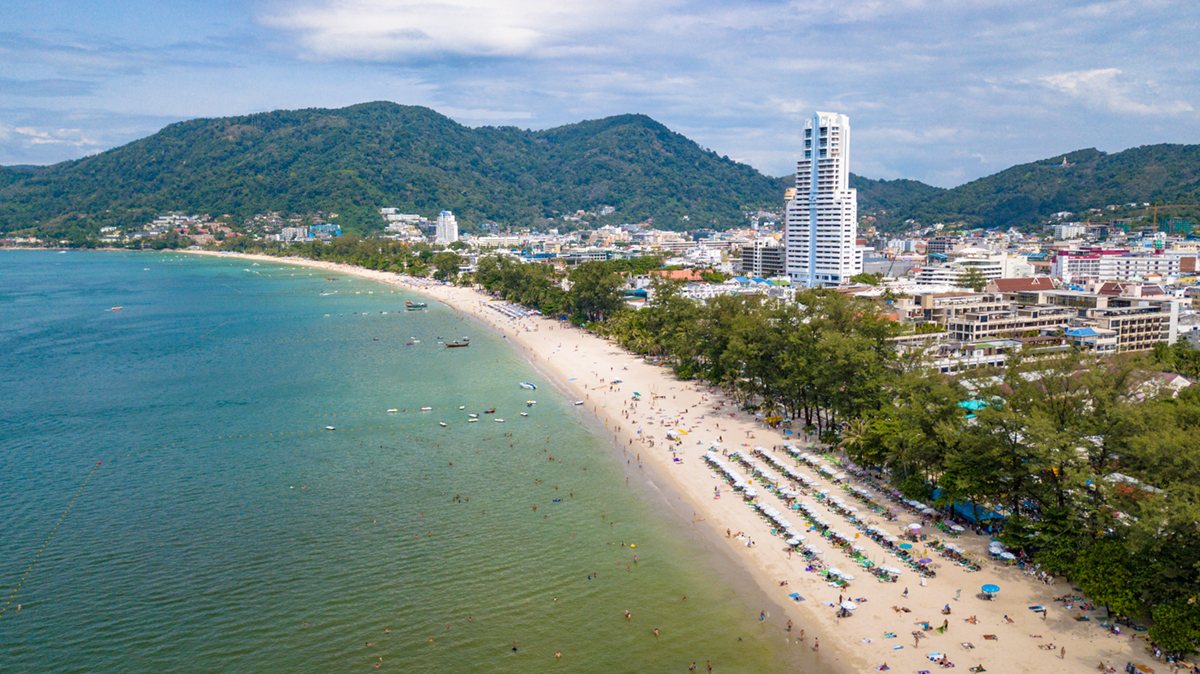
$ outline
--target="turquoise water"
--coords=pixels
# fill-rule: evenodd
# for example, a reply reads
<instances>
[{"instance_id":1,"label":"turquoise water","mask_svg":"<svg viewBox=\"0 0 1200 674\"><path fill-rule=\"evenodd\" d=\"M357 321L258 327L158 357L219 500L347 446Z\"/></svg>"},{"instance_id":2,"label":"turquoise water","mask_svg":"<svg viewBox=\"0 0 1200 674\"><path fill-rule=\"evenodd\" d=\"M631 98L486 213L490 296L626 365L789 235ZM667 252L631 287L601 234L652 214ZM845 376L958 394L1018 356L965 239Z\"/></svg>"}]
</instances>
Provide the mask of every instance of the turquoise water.
<instances>
[{"instance_id":1,"label":"turquoise water","mask_svg":"<svg viewBox=\"0 0 1200 674\"><path fill-rule=\"evenodd\" d=\"M0 252L0 388L5 399L0 414L0 672L323 672L371 670L417 672L684 672L693 660L722 672L769 672L786 668L781 626L757 620L760 598L689 523L665 511L667 502L651 490L625 487L626 467L614 447L498 335L435 302L424 312L403 312L404 295L374 283L292 267L175 254ZM470 349L444 349L437 340L471 337ZM518 388L521 380L542 384L535 393ZM470 411L486 420L465 424Z\"/></svg>"}]
</instances>

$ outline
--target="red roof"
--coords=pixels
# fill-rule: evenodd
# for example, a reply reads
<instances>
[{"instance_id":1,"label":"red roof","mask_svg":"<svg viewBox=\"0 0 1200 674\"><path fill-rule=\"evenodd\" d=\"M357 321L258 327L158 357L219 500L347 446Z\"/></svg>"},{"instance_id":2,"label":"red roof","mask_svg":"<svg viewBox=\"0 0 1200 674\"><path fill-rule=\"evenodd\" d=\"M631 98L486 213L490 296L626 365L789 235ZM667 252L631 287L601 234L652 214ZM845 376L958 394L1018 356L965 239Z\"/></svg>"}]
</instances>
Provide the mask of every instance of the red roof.
<instances>
[{"instance_id":1,"label":"red roof","mask_svg":"<svg viewBox=\"0 0 1200 674\"><path fill-rule=\"evenodd\" d=\"M674 280L681 280L689 282L698 282L702 280L701 274L694 270L652 270L651 274L659 275Z\"/></svg>"},{"instance_id":2,"label":"red roof","mask_svg":"<svg viewBox=\"0 0 1200 674\"><path fill-rule=\"evenodd\" d=\"M996 292L1046 291L1055 289L1052 281L1049 277L1039 276L1041 277L996 279L990 283L996 287Z\"/></svg>"}]
</instances>

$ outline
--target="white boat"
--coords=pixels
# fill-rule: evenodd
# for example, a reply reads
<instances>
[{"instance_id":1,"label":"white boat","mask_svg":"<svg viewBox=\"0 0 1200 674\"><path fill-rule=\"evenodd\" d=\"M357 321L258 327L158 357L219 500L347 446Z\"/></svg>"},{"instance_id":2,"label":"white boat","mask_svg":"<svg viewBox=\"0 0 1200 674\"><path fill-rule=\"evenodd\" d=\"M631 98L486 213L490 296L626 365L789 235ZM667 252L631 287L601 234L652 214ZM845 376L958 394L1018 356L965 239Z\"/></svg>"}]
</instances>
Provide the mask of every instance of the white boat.
<instances>
[{"instance_id":1,"label":"white boat","mask_svg":"<svg viewBox=\"0 0 1200 674\"><path fill-rule=\"evenodd\" d=\"M439 425L442 427L446 427L449 425L445 422L439 422Z\"/></svg>"},{"instance_id":2,"label":"white boat","mask_svg":"<svg viewBox=\"0 0 1200 674\"><path fill-rule=\"evenodd\" d=\"M536 404L537 401L533 400L527 400L526 403L528 407L531 407Z\"/></svg>"},{"instance_id":3,"label":"white boat","mask_svg":"<svg viewBox=\"0 0 1200 674\"><path fill-rule=\"evenodd\" d=\"M528 417L528 413L524 412L522 412L521 411L520 416L524 417Z\"/></svg>"},{"instance_id":4,"label":"white boat","mask_svg":"<svg viewBox=\"0 0 1200 674\"><path fill-rule=\"evenodd\" d=\"M394 408L389 408L387 411L387 413L397 413L398 411L398 409Z\"/></svg>"},{"instance_id":5,"label":"white boat","mask_svg":"<svg viewBox=\"0 0 1200 674\"><path fill-rule=\"evenodd\" d=\"M580 406L584 404L584 401L582 400L578 400L573 403L576 406Z\"/></svg>"},{"instance_id":6,"label":"white boat","mask_svg":"<svg viewBox=\"0 0 1200 674\"><path fill-rule=\"evenodd\" d=\"M522 388L530 390L536 390L537 386L535 384L528 382L521 382L520 385Z\"/></svg>"},{"instance_id":7,"label":"white boat","mask_svg":"<svg viewBox=\"0 0 1200 674\"><path fill-rule=\"evenodd\" d=\"M432 407L426 406L420 408L421 411L431 411L432 409Z\"/></svg>"},{"instance_id":8,"label":"white boat","mask_svg":"<svg viewBox=\"0 0 1200 674\"><path fill-rule=\"evenodd\" d=\"M465 406L459 406L458 409L460 410L464 410L465 408Z\"/></svg>"},{"instance_id":9,"label":"white boat","mask_svg":"<svg viewBox=\"0 0 1200 674\"><path fill-rule=\"evenodd\" d=\"M502 418L495 418L494 421L498 423L503 423L506 421Z\"/></svg>"},{"instance_id":10,"label":"white boat","mask_svg":"<svg viewBox=\"0 0 1200 674\"><path fill-rule=\"evenodd\" d=\"M479 419L475 417L473 417L468 419L468 423L472 423L480 421L479 420Z\"/></svg>"},{"instance_id":11,"label":"white boat","mask_svg":"<svg viewBox=\"0 0 1200 674\"><path fill-rule=\"evenodd\" d=\"M332 431L336 430L335 429L335 427L330 425L325 426L325 430Z\"/></svg>"},{"instance_id":12,"label":"white boat","mask_svg":"<svg viewBox=\"0 0 1200 674\"><path fill-rule=\"evenodd\" d=\"M473 419L477 419L479 415L476 413L469 413L469 417Z\"/></svg>"}]
</instances>

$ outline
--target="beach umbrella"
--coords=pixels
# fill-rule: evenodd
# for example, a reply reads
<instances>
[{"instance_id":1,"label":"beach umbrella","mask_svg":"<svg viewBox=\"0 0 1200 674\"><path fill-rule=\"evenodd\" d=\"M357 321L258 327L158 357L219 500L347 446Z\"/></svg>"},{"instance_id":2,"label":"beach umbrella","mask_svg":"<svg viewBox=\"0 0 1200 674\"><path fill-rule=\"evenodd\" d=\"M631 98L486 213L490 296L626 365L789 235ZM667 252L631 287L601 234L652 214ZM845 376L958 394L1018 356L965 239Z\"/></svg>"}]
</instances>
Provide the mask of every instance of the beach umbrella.
<instances>
[{"instance_id":1,"label":"beach umbrella","mask_svg":"<svg viewBox=\"0 0 1200 674\"><path fill-rule=\"evenodd\" d=\"M918 564L925 565L925 564L929 564L932 560L929 558L922 558L918 560Z\"/></svg>"},{"instance_id":2,"label":"beach umbrella","mask_svg":"<svg viewBox=\"0 0 1200 674\"><path fill-rule=\"evenodd\" d=\"M843 573L842 575L841 573L841 578L846 581L852 581L856 578L853 575L845 573Z\"/></svg>"},{"instance_id":3,"label":"beach umbrella","mask_svg":"<svg viewBox=\"0 0 1200 674\"><path fill-rule=\"evenodd\" d=\"M899 546L901 549L908 550L912 548L912 545L907 543L901 543Z\"/></svg>"},{"instance_id":4,"label":"beach umbrella","mask_svg":"<svg viewBox=\"0 0 1200 674\"><path fill-rule=\"evenodd\" d=\"M843 572L839 569L834 567L827 570L827 574L835 576L842 576Z\"/></svg>"},{"instance_id":5,"label":"beach umbrella","mask_svg":"<svg viewBox=\"0 0 1200 674\"><path fill-rule=\"evenodd\" d=\"M951 525L950 528L953 531L957 532L961 532L965 531L965 528L959 525Z\"/></svg>"},{"instance_id":6,"label":"beach umbrella","mask_svg":"<svg viewBox=\"0 0 1200 674\"><path fill-rule=\"evenodd\" d=\"M1016 556L1009 552L1004 552L999 555L1002 559L1010 560L1015 560Z\"/></svg>"},{"instance_id":7,"label":"beach umbrella","mask_svg":"<svg viewBox=\"0 0 1200 674\"><path fill-rule=\"evenodd\" d=\"M914 531L920 530L922 527L922 525L918 523L912 523L906 527L907 530Z\"/></svg>"},{"instance_id":8,"label":"beach umbrella","mask_svg":"<svg viewBox=\"0 0 1200 674\"><path fill-rule=\"evenodd\" d=\"M899 541L900 540L897 536L891 535L887 536L886 536L884 540L890 543L895 543Z\"/></svg>"},{"instance_id":9,"label":"beach umbrella","mask_svg":"<svg viewBox=\"0 0 1200 674\"><path fill-rule=\"evenodd\" d=\"M944 549L950 550L954 552L961 553L962 549L958 545L954 544L946 544Z\"/></svg>"},{"instance_id":10,"label":"beach umbrella","mask_svg":"<svg viewBox=\"0 0 1200 674\"><path fill-rule=\"evenodd\" d=\"M783 433L786 434L792 434L794 433L790 430L784 430Z\"/></svg>"},{"instance_id":11,"label":"beach umbrella","mask_svg":"<svg viewBox=\"0 0 1200 674\"><path fill-rule=\"evenodd\" d=\"M855 545L851 547L851 549L856 552L865 552L866 548L862 546L858 545Z\"/></svg>"},{"instance_id":12,"label":"beach umbrella","mask_svg":"<svg viewBox=\"0 0 1200 674\"><path fill-rule=\"evenodd\" d=\"M883 570L887 573L893 575L902 575L902 570L895 567L887 567Z\"/></svg>"},{"instance_id":13,"label":"beach umbrella","mask_svg":"<svg viewBox=\"0 0 1200 674\"><path fill-rule=\"evenodd\" d=\"M840 605L842 609L849 611L856 610L858 606L858 604L852 601L845 601Z\"/></svg>"},{"instance_id":14,"label":"beach umbrella","mask_svg":"<svg viewBox=\"0 0 1200 674\"><path fill-rule=\"evenodd\" d=\"M799 545L802 541L799 539L794 537L788 539L785 541L787 545L794 546Z\"/></svg>"},{"instance_id":15,"label":"beach umbrella","mask_svg":"<svg viewBox=\"0 0 1200 674\"><path fill-rule=\"evenodd\" d=\"M998 593L1001 589L996 585L992 584L982 585L982 591L989 594L994 594Z\"/></svg>"}]
</instances>

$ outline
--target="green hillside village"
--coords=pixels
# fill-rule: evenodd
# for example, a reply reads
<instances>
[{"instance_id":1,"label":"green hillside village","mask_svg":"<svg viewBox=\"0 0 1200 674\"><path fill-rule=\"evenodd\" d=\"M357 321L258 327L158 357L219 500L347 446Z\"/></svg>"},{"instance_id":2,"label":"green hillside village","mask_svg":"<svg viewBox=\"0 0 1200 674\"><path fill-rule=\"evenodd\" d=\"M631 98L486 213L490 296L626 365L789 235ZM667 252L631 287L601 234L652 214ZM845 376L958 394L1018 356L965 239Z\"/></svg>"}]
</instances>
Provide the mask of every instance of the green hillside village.
<instances>
[{"instance_id":1,"label":"green hillside village","mask_svg":"<svg viewBox=\"0 0 1200 674\"><path fill-rule=\"evenodd\" d=\"M944 530L968 527L994 536L993 554L1032 573L1064 574L1093 601L1110 609L1102 628L1144 630L1157 649L1173 654L1200 650L1200 386L1200 286L1196 285L1200 255L1200 146L1147 146L1112 154L1086 149L1021 166L948 190L906 180L882 181L853 176L837 152L850 133L846 116L819 112L809 121L796 175L775 179L711 152L644 116L627 115L540 131L462 126L428 109L376 103L337 110L303 110L184 122L119 149L49 167L11 167L0 170L0 227L5 247L69 247L150 250L189 248L338 262L426 279L423 283L474 285L502 299L585 328L687 380L706 381L784 433L811 432L843 455L846 467L911 500L936 506L930 520Z\"/></svg>"}]
</instances>

